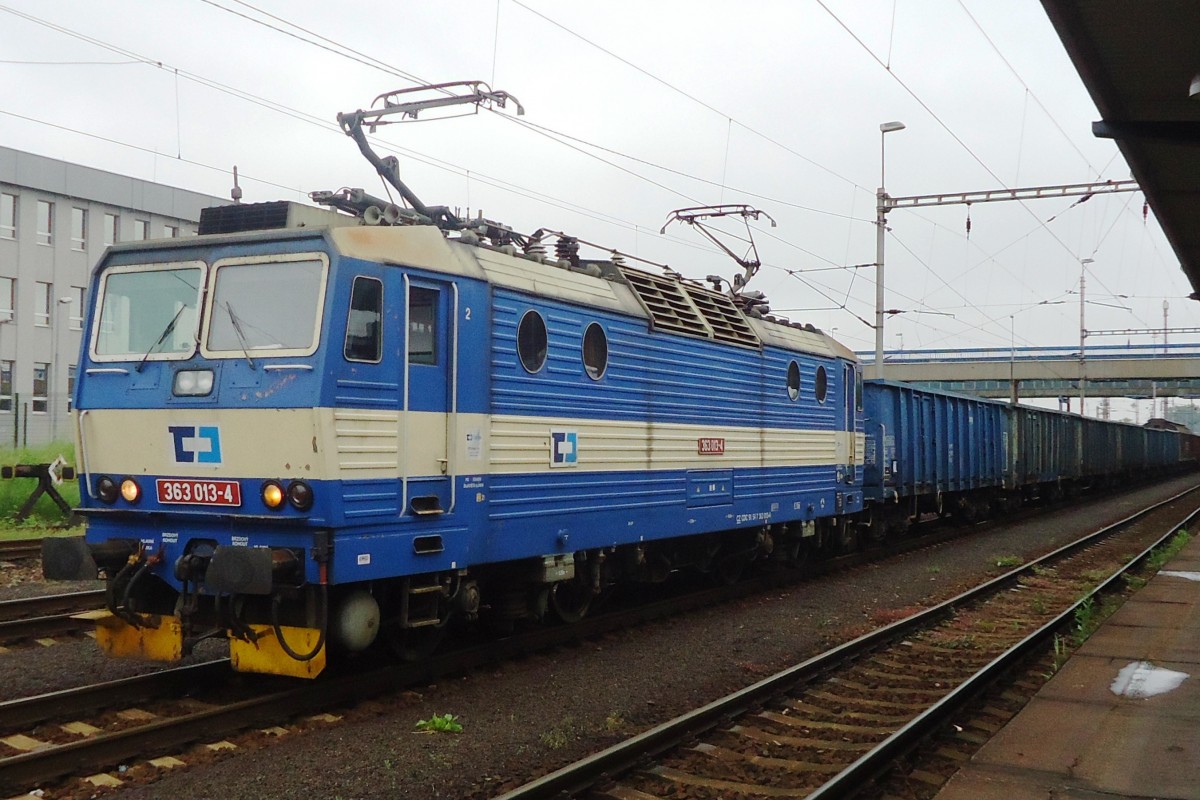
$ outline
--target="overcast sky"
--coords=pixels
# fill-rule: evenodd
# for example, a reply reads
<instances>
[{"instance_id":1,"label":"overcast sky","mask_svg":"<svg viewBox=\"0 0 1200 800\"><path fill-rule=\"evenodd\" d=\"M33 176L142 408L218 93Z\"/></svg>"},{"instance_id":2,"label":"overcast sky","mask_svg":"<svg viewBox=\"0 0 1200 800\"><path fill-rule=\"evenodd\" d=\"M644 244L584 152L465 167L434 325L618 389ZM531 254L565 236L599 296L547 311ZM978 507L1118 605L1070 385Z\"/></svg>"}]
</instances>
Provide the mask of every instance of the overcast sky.
<instances>
[{"instance_id":1,"label":"overcast sky","mask_svg":"<svg viewBox=\"0 0 1200 800\"><path fill-rule=\"evenodd\" d=\"M237 164L247 202L305 198L309 191L357 185L383 195L380 179L334 122L337 112L367 107L377 94L426 82L478 79L515 95L527 111L519 123L506 111L387 127L374 139L379 151L398 155L405 180L425 203L470 209L527 233L544 226L665 264L691 277L737 272L737 266L684 225L659 231L672 208L748 202L779 222L754 225L763 269L750 286L766 293L774 309L831 331L855 350L873 347L874 271L875 252L874 193L880 181L880 122L901 120L908 128L887 135L886 189L894 196L1127 179L1130 175L1114 144L1089 133L1097 113L1037 0L827 0L553 3L546 0L462 0L456 3L342 3L264 0L0 0L1 142L10 147L227 198ZM1190 289L1152 214L1144 221L1141 193L980 205L963 206L891 212L887 248L887 307L905 311L887 321L888 348L1078 346L1080 261L1088 258L1086 325L1090 330L1163 327L1163 300L1169 301L1171 327L1200 325ZM1089 344L1124 344L1126 338L1095 338Z\"/></svg>"}]
</instances>

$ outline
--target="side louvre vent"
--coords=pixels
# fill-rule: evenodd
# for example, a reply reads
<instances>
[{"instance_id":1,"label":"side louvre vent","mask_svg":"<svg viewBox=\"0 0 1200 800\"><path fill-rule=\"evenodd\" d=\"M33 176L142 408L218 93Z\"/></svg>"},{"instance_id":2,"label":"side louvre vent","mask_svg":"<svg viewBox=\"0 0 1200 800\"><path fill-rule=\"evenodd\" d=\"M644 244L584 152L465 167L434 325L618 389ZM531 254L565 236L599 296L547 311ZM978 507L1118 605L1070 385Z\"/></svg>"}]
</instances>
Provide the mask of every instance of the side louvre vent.
<instances>
[{"instance_id":1,"label":"side louvre vent","mask_svg":"<svg viewBox=\"0 0 1200 800\"><path fill-rule=\"evenodd\" d=\"M628 268L622 268L621 272L651 317L655 328L707 338L711 338L711 332L699 311L684 292L681 284L668 278Z\"/></svg>"},{"instance_id":2,"label":"side louvre vent","mask_svg":"<svg viewBox=\"0 0 1200 800\"><path fill-rule=\"evenodd\" d=\"M753 347L758 347L762 344L743 315L729 296L694 286L684 286L685 290L695 305L701 312L711 328L713 338L725 342Z\"/></svg>"},{"instance_id":3,"label":"side louvre vent","mask_svg":"<svg viewBox=\"0 0 1200 800\"><path fill-rule=\"evenodd\" d=\"M621 267L622 274L649 315L655 329L758 348L762 344L738 308L728 296L669 278L626 267Z\"/></svg>"}]
</instances>

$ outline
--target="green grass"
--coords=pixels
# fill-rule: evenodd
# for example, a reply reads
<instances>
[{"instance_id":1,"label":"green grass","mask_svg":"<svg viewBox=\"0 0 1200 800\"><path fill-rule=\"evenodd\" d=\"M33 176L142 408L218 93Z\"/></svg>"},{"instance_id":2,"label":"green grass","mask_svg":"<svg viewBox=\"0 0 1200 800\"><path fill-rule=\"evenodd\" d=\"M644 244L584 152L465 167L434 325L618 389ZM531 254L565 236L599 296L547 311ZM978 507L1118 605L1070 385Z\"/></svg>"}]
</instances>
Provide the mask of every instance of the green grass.
<instances>
[{"instance_id":1,"label":"green grass","mask_svg":"<svg viewBox=\"0 0 1200 800\"><path fill-rule=\"evenodd\" d=\"M36 488L36 479L19 478L8 480L0 480L0 538L7 539L31 538L63 532L52 528L66 522L66 517L50 498L44 495L37 502L30 516L22 523L15 522L15 514ZM74 465L74 446L64 441L37 448L11 449L0 449L0 465L51 463L60 455L70 464ZM72 508L79 505L79 489L77 480L65 481L56 490Z\"/></svg>"},{"instance_id":2,"label":"green grass","mask_svg":"<svg viewBox=\"0 0 1200 800\"><path fill-rule=\"evenodd\" d=\"M1048 680L1059 671L1069 658L1072 650L1069 640L1060 635L1056 634L1053 641L1053 655L1049 671L1043 675Z\"/></svg>"},{"instance_id":3,"label":"green grass","mask_svg":"<svg viewBox=\"0 0 1200 800\"><path fill-rule=\"evenodd\" d=\"M1146 561L1146 569L1152 572L1157 572L1178 553L1191 540L1191 534L1182 528L1168 541L1153 551Z\"/></svg>"}]
</instances>

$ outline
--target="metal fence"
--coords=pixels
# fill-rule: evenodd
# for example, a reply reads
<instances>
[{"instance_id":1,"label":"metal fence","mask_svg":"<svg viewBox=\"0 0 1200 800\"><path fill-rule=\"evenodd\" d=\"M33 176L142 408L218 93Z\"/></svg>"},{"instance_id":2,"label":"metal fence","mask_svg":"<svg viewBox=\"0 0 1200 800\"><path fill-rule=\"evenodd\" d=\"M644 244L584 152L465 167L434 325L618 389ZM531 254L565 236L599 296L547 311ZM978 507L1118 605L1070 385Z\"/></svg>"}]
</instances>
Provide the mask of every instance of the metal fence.
<instances>
[{"instance_id":1,"label":"metal fence","mask_svg":"<svg viewBox=\"0 0 1200 800\"><path fill-rule=\"evenodd\" d=\"M31 448L37 448L53 443L61 443L69 446L74 440L74 416L68 409L68 394L64 393L50 393L47 397L33 397L19 394L0 400L0 450Z\"/></svg>"}]
</instances>

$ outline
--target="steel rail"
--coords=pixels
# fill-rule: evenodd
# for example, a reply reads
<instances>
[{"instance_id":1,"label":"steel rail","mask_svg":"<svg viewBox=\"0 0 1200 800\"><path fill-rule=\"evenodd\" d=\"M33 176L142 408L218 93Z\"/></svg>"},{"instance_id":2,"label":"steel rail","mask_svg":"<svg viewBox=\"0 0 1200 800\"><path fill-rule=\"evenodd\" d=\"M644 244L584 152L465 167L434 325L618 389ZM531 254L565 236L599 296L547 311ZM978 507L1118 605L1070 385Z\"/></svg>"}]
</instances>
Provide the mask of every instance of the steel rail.
<instances>
[{"instance_id":1,"label":"steel rail","mask_svg":"<svg viewBox=\"0 0 1200 800\"><path fill-rule=\"evenodd\" d=\"M499 796L496 800L559 800L580 794L601 782L624 773L759 706L796 685L807 682L881 646L951 616L957 608L1002 590L1036 569L1083 549L1200 489L1195 486L1137 512L931 608L843 644L734 693L674 719ZM912 747L985 684L1052 634L1074 614L1071 608L1025 639L1014 649L998 657L984 669L988 677L969 680L812 793L809 798L843 798ZM1199 508L1097 589L1108 587L1183 525L1200 516Z\"/></svg>"},{"instance_id":2,"label":"steel rail","mask_svg":"<svg viewBox=\"0 0 1200 800\"><path fill-rule=\"evenodd\" d=\"M104 605L104 590L89 590L86 591L0 601L0 623L12 620L61 614L73 613L95 609Z\"/></svg>"},{"instance_id":3,"label":"steel rail","mask_svg":"<svg viewBox=\"0 0 1200 800\"><path fill-rule=\"evenodd\" d=\"M0 621L0 645L29 639L48 638L64 634L73 633L90 627L90 623L75 618L74 613L61 614L4 621Z\"/></svg>"},{"instance_id":4,"label":"steel rail","mask_svg":"<svg viewBox=\"0 0 1200 800\"><path fill-rule=\"evenodd\" d=\"M0 540L0 560L20 560L41 557L41 539L21 539L19 540Z\"/></svg>"},{"instance_id":5,"label":"steel rail","mask_svg":"<svg viewBox=\"0 0 1200 800\"><path fill-rule=\"evenodd\" d=\"M0 702L0 732L8 733L54 720L74 717L116 706L147 702L147 700L193 690L229 680L229 659L219 659L214 661L170 669L148 674ZM0 780L4 776L3 760L0 760Z\"/></svg>"}]
</instances>

